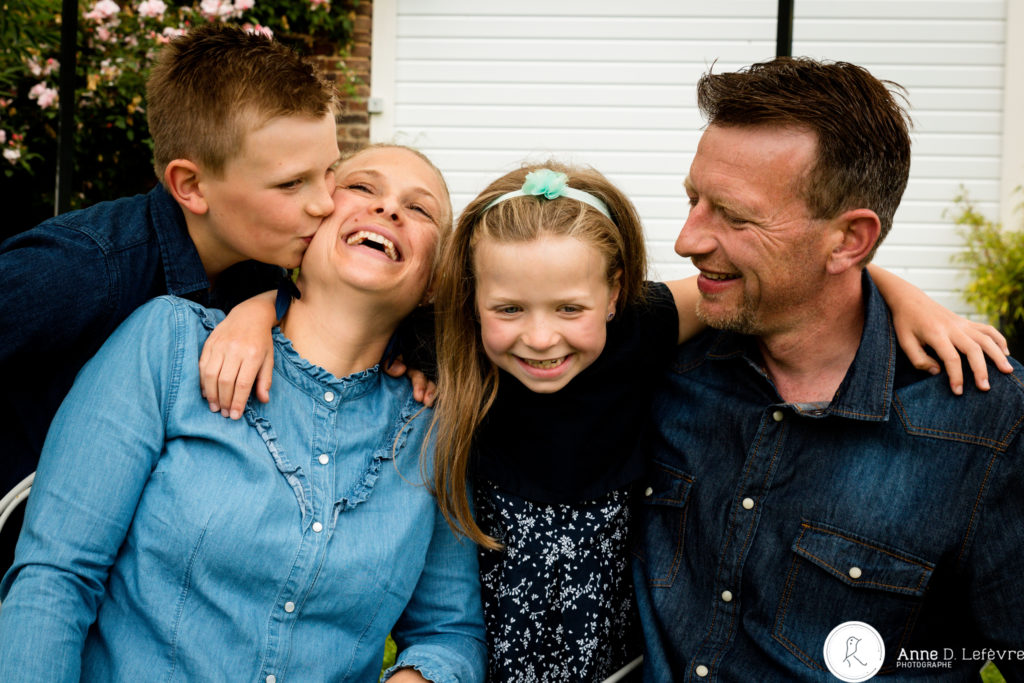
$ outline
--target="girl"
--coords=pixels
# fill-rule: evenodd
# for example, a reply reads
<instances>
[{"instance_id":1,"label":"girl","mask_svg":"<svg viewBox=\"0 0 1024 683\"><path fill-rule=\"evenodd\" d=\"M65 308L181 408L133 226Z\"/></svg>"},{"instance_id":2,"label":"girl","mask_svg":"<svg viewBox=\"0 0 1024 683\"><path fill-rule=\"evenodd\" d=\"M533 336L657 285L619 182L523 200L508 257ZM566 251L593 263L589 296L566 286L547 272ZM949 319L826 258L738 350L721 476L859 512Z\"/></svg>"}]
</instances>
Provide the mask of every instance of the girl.
<instances>
[{"instance_id":1,"label":"girl","mask_svg":"<svg viewBox=\"0 0 1024 683\"><path fill-rule=\"evenodd\" d=\"M679 343L702 329L694 314L697 293L693 280L661 284L644 282L646 259L640 220L628 199L597 171L553 163L516 170L491 183L464 211L443 256L436 299L440 397L433 427L438 429L435 483L440 505L449 522L482 546L479 555L491 681L599 681L642 653L628 563L629 489L644 467L643 423L656 385ZM879 277L890 296L911 296L883 271ZM474 481L475 520L471 511L465 482ZM982 326L968 326L981 339Z\"/></svg>"}]
</instances>

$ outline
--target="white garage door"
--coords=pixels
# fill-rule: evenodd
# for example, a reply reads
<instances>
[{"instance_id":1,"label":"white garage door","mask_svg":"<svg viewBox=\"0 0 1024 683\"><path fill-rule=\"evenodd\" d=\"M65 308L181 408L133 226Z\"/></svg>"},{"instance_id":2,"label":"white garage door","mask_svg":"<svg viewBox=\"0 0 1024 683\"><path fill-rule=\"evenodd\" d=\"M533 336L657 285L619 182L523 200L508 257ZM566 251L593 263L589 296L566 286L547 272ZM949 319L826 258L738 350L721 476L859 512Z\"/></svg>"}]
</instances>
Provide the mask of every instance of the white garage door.
<instances>
[{"instance_id":1,"label":"white garage door","mask_svg":"<svg viewBox=\"0 0 1024 683\"><path fill-rule=\"evenodd\" d=\"M713 3L693 0L633 0L615 3L592 0L522 0L513 3L478 0L375 0L372 92L383 109L371 119L371 138L415 145L437 162L450 182L456 213L492 179L526 159L556 157L595 166L626 191L637 205L646 226L655 278L668 279L692 273L691 267L672 252L672 244L685 218L686 206L681 186L703 124L694 105L696 79L714 63L716 70L729 70L774 56L777 0L750 0ZM796 0L793 54L855 62L908 88L916 128L912 177L893 231L876 260L917 283L947 305L966 310L955 291L959 285L950 257L958 248L958 238L945 212L962 182L990 213L998 211L1001 191L1006 3L999 1L892 0L851 2Z\"/></svg>"}]
</instances>

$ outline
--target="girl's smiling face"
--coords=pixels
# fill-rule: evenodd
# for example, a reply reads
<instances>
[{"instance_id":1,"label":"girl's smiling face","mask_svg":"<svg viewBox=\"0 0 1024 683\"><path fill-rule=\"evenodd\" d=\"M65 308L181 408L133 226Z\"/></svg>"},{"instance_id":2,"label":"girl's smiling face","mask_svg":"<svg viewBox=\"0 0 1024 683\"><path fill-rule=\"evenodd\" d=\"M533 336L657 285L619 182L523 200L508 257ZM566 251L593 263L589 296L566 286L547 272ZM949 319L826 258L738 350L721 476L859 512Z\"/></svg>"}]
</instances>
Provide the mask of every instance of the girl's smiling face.
<instances>
[{"instance_id":1,"label":"girl's smiling face","mask_svg":"<svg viewBox=\"0 0 1024 683\"><path fill-rule=\"evenodd\" d=\"M619 289L618 282L608 283L606 258L596 247L573 237L542 235L539 239L523 242L500 242L484 236L475 246L473 253L477 308L484 351L491 361L536 393L552 393L561 389L599 357L605 346L607 320L614 311Z\"/></svg>"}]
</instances>

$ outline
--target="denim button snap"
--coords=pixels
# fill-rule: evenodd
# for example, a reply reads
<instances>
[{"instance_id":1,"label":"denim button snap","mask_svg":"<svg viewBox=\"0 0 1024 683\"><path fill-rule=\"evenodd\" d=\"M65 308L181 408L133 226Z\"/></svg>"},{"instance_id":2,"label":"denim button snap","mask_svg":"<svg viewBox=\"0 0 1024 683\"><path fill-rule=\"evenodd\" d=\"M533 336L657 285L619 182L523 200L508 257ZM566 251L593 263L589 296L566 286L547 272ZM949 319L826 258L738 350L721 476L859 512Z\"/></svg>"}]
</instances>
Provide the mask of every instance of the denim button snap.
<instances>
[{"instance_id":1,"label":"denim button snap","mask_svg":"<svg viewBox=\"0 0 1024 683\"><path fill-rule=\"evenodd\" d=\"M324 400L328 402L332 402L334 400L335 396L333 392L329 391L327 391L324 395Z\"/></svg>"},{"instance_id":2,"label":"denim button snap","mask_svg":"<svg viewBox=\"0 0 1024 683\"><path fill-rule=\"evenodd\" d=\"M644 492L645 497L650 497L653 493L653 488L651 487L647 487Z\"/></svg>"},{"instance_id":3,"label":"denim button snap","mask_svg":"<svg viewBox=\"0 0 1024 683\"><path fill-rule=\"evenodd\" d=\"M707 676L709 673L709 669L704 665L699 665L695 668L695 672L697 676L702 678Z\"/></svg>"},{"instance_id":4,"label":"denim button snap","mask_svg":"<svg viewBox=\"0 0 1024 683\"><path fill-rule=\"evenodd\" d=\"M323 525L319 522L314 522L312 525L312 530L317 533L321 532L323 528Z\"/></svg>"},{"instance_id":5,"label":"denim button snap","mask_svg":"<svg viewBox=\"0 0 1024 683\"><path fill-rule=\"evenodd\" d=\"M265 677L267 678L265 679L266 683L276 683L277 680L275 675L271 674Z\"/></svg>"},{"instance_id":6,"label":"denim button snap","mask_svg":"<svg viewBox=\"0 0 1024 683\"><path fill-rule=\"evenodd\" d=\"M295 603L290 601L289 601L285 603L284 608L285 612L290 613L291 613L295 611Z\"/></svg>"},{"instance_id":7,"label":"denim button snap","mask_svg":"<svg viewBox=\"0 0 1024 683\"><path fill-rule=\"evenodd\" d=\"M741 504L744 509L749 510L753 509L755 504L753 499L749 497L743 499Z\"/></svg>"},{"instance_id":8,"label":"denim button snap","mask_svg":"<svg viewBox=\"0 0 1024 683\"><path fill-rule=\"evenodd\" d=\"M775 410L772 415L773 420L777 422L781 422L784 417L784 413L780 410Z\"/></svg>"},{"instance_id":9,"label":"denim button snap","mask_svg":"<svg viewBox=\"0 0 1024 683\"><path fill-rule=\"evenodd\" d=\"M849 569L849 576L854 579L859 579L862 575L862 570L856 566Z\"/></svg>"},{"instance_id":10,"label":"denim button snap","mask_svg":"<svg viewBox=\"0 0 1024 683\"><path fill-rule=\"evenodd\" d=\"M329 456L326 454L321 454L318 458L318 462L323 465L327 465L329 462Z\"/></svg>"},{"instance_id":11,"label":"denim button snap","mask_svg":"<svg viewBox=\"0 0 1024 683\"><path fill-rule=\"evenodd\" d=\"M724 602L731 602L733 599L733 595L730 591L726 590L722 592L721 597Z\"/></svg>"}]
</instances>

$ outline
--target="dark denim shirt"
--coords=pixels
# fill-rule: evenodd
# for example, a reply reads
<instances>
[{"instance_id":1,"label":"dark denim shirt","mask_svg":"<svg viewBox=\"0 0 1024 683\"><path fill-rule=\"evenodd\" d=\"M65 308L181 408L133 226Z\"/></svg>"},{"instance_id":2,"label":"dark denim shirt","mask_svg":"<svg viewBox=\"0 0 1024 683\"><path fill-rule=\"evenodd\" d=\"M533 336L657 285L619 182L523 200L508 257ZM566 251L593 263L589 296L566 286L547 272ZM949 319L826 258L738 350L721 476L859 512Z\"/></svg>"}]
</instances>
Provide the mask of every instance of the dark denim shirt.
<instances>
[{"instance_id":1,"label":"dark denim shirt","mask_svg":"<svg viewBox=\"0 0 1024 683\"><path fill-rule=\"evenodd\" d=\"M176 294L208 306L224 308L243 297L276 287L280 269L248 262L223 273L212 296L204 268L188 232L181 208L161 186L148 193L103 203L55 217L0 244L0 427L5 436L0 463L0 495L35 469L50 422L81 367L124 319L144 302L161 294Z\"/></svg>"},{"instance_id":2,"label":"dark denim shirt","mask_svg":"<svg viewBox=\"0 0 1024 683\"><path fill-rule=\"evenodd\" d=\"M973 681L986 658L992 658L1011 682L1024 675L1024 484L1020 430L1024 417L1024 386L1020 364L1009 377L990 367L991 391L983 394L968 384L963 397L953 396L944 375L930 376L914 369L899 349L887 306L865 273L865 326L858 352L831 404L807 407L784 402L761 367L761 356L752 337L710 330L682 348L654 407L653 460L640 516L636 580L647 646L645 681L836 681L825 667L823 648L830 630L847 621L867 622L879 632L885 644L884 680ZM949 668L907 668L905 661L927 649L950 661Z\"/></svg>"}]
</instances>

